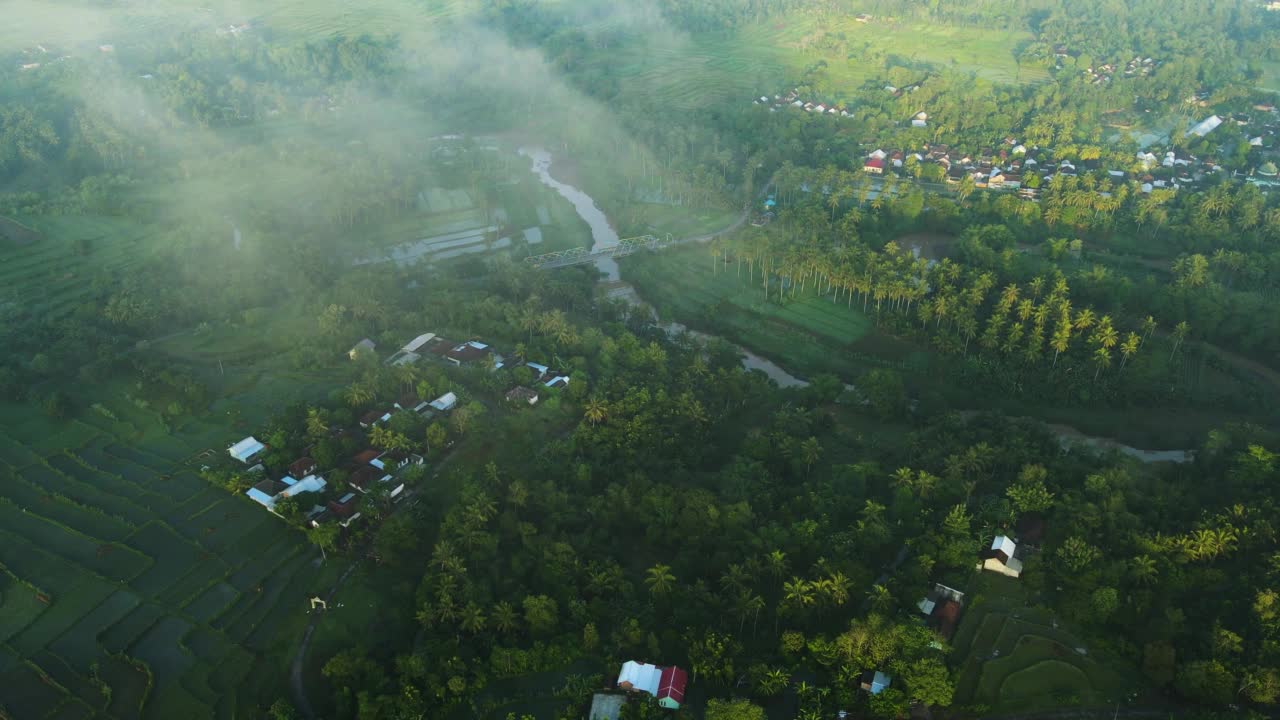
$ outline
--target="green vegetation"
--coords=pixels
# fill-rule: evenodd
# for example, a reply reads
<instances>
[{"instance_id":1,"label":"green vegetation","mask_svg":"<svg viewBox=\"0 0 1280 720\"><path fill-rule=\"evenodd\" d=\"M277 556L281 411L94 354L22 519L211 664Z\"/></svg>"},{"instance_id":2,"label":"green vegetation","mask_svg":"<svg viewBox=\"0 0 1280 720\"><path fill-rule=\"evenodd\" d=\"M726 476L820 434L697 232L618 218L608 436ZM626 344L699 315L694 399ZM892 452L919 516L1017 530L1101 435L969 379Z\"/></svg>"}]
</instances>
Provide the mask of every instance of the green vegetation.
<instances>
[{"instance_id":1,"label":"green vegetation","mask_svg":"<svg viewBox=\"0 0 1280 720\"><path fill-rule=\"evenodd\" d=\"M379 0L375 3L13 0L0 33L0 718L78 720L260 718L578 719L627 658L681 666L691 677L680 714L693 718L905 718L922 707L948 718L1069 712L1273 714L1280 692L1280 517L1271 496L1280 475L1280 321L1273 309L1280 273L1275 94L1280 16L1249 0L867 1L857 8L813 0L537 0ZM534 270L523 258L603 242L605 223L622 238L651 233L676 244L620 260L623 283L602 283L592 267ZM999 535L1017 542L1018 579L973 569ZM327 485L292 497L272 484L305 457ZM266 443L259 470L233 462L224 448L250 433ZM623 718L665 718L655 699L629 694ZM424 332L438 335L416 358L396 350ZM453 409L406 410L448 393ZM488 345L470 362L456 344L475 339Z\"/></svg>"}]
</instances>

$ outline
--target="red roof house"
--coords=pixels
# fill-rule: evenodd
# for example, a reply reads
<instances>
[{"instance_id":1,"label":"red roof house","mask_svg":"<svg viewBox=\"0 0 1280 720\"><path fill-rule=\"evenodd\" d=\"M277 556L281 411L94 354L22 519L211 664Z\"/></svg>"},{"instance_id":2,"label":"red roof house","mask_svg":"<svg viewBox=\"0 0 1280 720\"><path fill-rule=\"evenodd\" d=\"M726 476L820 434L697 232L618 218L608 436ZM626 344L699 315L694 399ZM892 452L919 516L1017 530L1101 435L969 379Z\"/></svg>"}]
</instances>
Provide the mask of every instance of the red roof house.
<instances>
[{"instance_id":1,"label":"red roof house","mask_svg":"<svg viewBox=\"0 0 1280 720\"><path fill-rule=\"evenodd\" d=\"M367 465L371 463L382 455L380 451L373 449L367 449L353 457L353 461L359 465Z\"/></svg>"},{"instance_id":2,"label":"red roof house","mask_svg":"<svg viewBox=\"0 0 1280 720\"><path fill-rule=\"evenodd\" d=\"M316 470L316 463L311 457L302 457L290 464L288 468L288 473L291 477L302 479Z\"/></svg>"},{"instance_id":3,"label":"red roof house","mask_svg":"<svg viewBox=\"0 0 1280 720\"><path fill-rule=\"evenodd\" d=\"M864 164L864 170L874 174L882 174L885 166L883 159L873 157L866 160Z\"/></svg>"},{"instance_id":4,"label":"red roof house","mask_svg":"<svg viewBox=\"0 0 1280 720\"><path fill-rule=\"evenodd\" d=\"M677 709L683 704L688 677L686 671L675 666L662 668L656 697L661 706L672 709Z\"/></svg>"}]
</instances>

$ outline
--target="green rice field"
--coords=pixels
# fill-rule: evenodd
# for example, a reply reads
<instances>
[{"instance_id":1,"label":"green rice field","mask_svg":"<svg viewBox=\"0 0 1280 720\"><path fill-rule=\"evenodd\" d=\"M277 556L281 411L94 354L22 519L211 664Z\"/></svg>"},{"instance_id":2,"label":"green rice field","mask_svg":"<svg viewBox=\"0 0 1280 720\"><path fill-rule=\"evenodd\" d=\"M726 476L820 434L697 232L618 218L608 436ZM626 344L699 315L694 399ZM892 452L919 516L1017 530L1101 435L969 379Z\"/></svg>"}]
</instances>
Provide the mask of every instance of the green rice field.
<instances>
[{"instance_id":1,"label":"green rice field","mask_svg":"<svg viewBox=\"0 0 1280 720\"><path fill-rule=\"evenodd\" d=\"M118 422L99 417L52 425L21 407L0 405L0 690L0 718L240 718L284 694L288 647L306 616L305 596L319 588L311 551L302 536L246 499L204 484L184 461L208 447L208 433L164 435L121 407Z\"/></svg>"},{"instance_id":2,"label":"green rice field","mask_svg":"<svg viewBox=\"0 0 1280 720\"><path fill-rule=\"evenodd\" d=\"M1137 688L1136 669L1118 659L1088 648L1066 628L1060 626L1047 609L1025 606L1018 580L983 572L978 575L953 645L953 659L960 668L956 688L956 702L987 705L994 712L1030 712L1052 708L1101 706L1122 700Z\"/></svg>"},{"instance_id":3,"label":"green rice field","mask_svg":"<svg viewBox=\"0 0 1280 720\"><path fill-rule=\"evenodd\" d=\"M850 19L829 23L812 16L791 15L786 20L750 25L734 33L690 37L677 33L618 48L588 59L584 72L617 76L624 93L661 98L662 102L684 109L704 108L718 103L741 102L780 90L783 83L796 81L804 71L822 61L828 63L817 79L820 89L838 99L840 94L879 77L878 64L865 61L870 53L894 54L909 62L945 67L993 81L1011 83L1041 82L1049 78L1045 68L1021 68L1014 59L1013 49L1032 38L1029 34L986 29L956 28L927 24L859 24ZM844 37L839 50L802 50L805 40L821 31Z\"/></svg>"},{"instance_id":4,"label":"green rice field","mask_svg":"<svg viewBox=\"0 0 1280 720\"><path fill-rule=\"evenodd\" d=\"M642 296L656 308L663 321L675 320L700 330L717 333L805 376L827 372L851 379L867 367L884 365L917 369L927 365L927 356L910 345L873 332L873 321L856 304L850 308L844 299L834 303L830 295L817 296L811 286L792 297L789 288L781 302L776 278L770 286L770 299L766 301L758 270L754 280L748 280L749 270L744 261L740 273L735 258L715 269L709 245L692 244L657 253L641 253L622 260L623 279L634 284Z\"/></svg>"}]
</instances>

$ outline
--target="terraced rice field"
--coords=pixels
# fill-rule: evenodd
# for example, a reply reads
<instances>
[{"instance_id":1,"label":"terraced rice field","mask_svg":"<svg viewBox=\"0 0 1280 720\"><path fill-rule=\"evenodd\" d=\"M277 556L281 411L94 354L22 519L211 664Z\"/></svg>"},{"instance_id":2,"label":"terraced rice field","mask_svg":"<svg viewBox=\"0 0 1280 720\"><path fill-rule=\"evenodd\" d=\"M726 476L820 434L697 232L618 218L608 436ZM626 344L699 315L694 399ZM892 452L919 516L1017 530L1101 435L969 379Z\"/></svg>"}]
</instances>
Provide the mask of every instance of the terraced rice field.
<instances>
[{"instance_id":1,"label":"terraced rice field","mask_svg":"<svg viewBox=\"0 0 1280 720\"><path fill-rule=\"evenodd\" d=\"M15 302L30 312L53 315L67 315L87 298L93 280L136 263L142 253L150 252L149 233L130 221L110 216L41 216L19 219L25 224L40 232L44 237L41 241L21 246L6 242L0 244L0 303Z\"/></svg>"},{"instance_id":2,"label":"terraced rice field","mask_svg":"<svg viewBox=\"0 0 1280 720\"><path fill-rule=\"evenodd\" d=\"M1067 706L1103 706L1121 699L1136 688L1135 670L1117 659L1091 652L1071 633L1054 622L1053 615L1044 609L1026 607L1009 597L998 596L1002 586L1017 582L1002 577L993 582L981 576L980 586L995 592L967 609L954 643L953 655L960 667L956 688L956 702L984 704L995 711L1022 712Z\"/></svg>"},{"instance_id":3,"label":"terraced rice field","mask_svg":"<svg viewBox=\"0 0 1280 720\"><path fill-rule=\"evenodd\" d=\"M280 659L263 664L263 652L304 613L312 555L301 537L245 499L206 485L180 462L203 448L195 440L179 437L134 446L111 432L111 423L102 419L102 429L73 421L57 432L39 422L0 429L0 717L148 719L248 717L247 711L279 695L287 669ZM133 438L133 426L121 422L125 438Z\"/></svg>"}]
</instances>

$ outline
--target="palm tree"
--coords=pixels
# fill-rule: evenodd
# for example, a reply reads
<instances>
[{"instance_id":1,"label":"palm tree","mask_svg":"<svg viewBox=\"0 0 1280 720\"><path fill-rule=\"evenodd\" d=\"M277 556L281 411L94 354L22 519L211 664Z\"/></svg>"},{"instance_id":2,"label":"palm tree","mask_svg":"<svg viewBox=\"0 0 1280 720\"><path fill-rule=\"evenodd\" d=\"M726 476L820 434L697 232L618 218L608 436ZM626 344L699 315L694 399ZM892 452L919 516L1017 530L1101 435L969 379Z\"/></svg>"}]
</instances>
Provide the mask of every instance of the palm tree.
<instances>
[{"instance_id":1,"label":"palm tree","mask_svg":"<svg viewBox=\"0 0 1280 720\"><path fill-rule=\"evenodd\" d=\"M1110 316L1104 315L1099 320L1091 339L1096 344L1109 350L1113 348L1117 343L1118 339L1118 334L1114 328Z\"/></svg>"},{"instance_id":2,"label":"palm tree","mask_svg":"<svg viewBox=\"0 0 1280 720\"><path fill-rule=\"evenodd\" d=\"M814 593L814 584L802 578L794 577L789 581L784 583L782 605L793 611L799 610L814 604L816 599Z\"/></svg>"},{"instance_id":3,"label":"palm tree","mask_svg":"<svg viewBox=\"0 0 1280 720\"><path fill-rule=\"evenodd\" d=\"M519 617L513 606L508 601L500 601L493 607L493 626L500 632L504 634L510 634L514 632L518 629Z\"/></svg>"},{"instance_id":4,"label":"palm tree","mask_svg":"<svg viewBox=\"0 0 1280 720\"><path fill-rule=\"evenodd\" d=\"M1094 382L1098 379L1100 373L1103 368L1110 367L1111 363L1111 353L1106 347L1100 346L1096 348L1093 356L1096 366Z\"/></svg>"},{"instance_id":5,"label":"palm tree","mask_svg":"<svg viewBox=\"0 0 1280 720\"><path fill-rule=\"evenodd\" d=\"M763 597L749 590L743 590L737 596L735 600L735 611L739 614L740 620L740 625L739 634L742 634L742 629L745 624L745 618L750 615L758 619L758 613L766 606ZM753 621L753 636L755 631L754 619Z\"/></svg>"},{"instance_id":6,"label":"palm tree","mask_svg":"<svg viewBox=\"0 0 1280 720\"><path fill-rule=\"evenodd\" d=\"M369 386L362 382L356 382L348 386L344 391L344 396L347 403L352 407L358 407L366 404L373 400L374 395L372 390Z\"/></svg>"},{"instance_id":7,"label":"palm tree","mask_svg":"<svg viewBox=\"0 0 1280 720\"><path fill-rule=\"evenodd\" d=\"M851 581L844 573L837 571L832 571L823 582L823 591L830 603L834 606L841 606L848 600Z\"/></svg>"},{"instance_id":8,"label":"palm tree","mask_svg":"<svg viewBox=\"0 0 1280 720\"><path fill-rule=\"evenodd\" d=\"M759 682L758 689L761 695L768 697L776 696L784 690L789 683L789 678L787 674L784 670L775 668L765 673Z\"/></svg>"},{"instance_id":9,"label":"palm tree","mask_svg":"<svg viewBox=\"0 0 1280 720\"><path fill-rule=\"evenodd\" d=\"M901 467L891 475L891 483L896 487L900 487L909 490L913 490L915 485L916 475L914 471L908 467Z\"/></svg>"},{"instance_id":10,"label":"palm tree","mask_svg":"<svg viewBox=\"0 0 1280 720\"><path fill-rule=\"evenodd\" d=\"M1158 573L1158 569L1156 561L1146 554L1135 557L1132 563L1131 573L1136 583L1142 585L1148 585L1156 581Z\"/></svg>"},{"instance_id":11,"label":"palm tree","mask_svg":"<svg viewBox=\"0 0 1280 720\"><path fill-rule=\"evenodd\" d=\"M766 570L775 580L780 580L787 570L788 564L786 554L780 550L775 550L765 556L764 562Z\"/></svg>"},{"instance_id":12,"label":"palm tree","mask_svg":"<svg viewBox=\"0 0 1280 720\"><path fill-rule=\"evenodd\" d=\"M1185 321L1181 321L1176 325L1172 334L1174 341L1173 348L1170 357L1171 360L1189 333L1189 324Z\"/></svg>"},{"instance_id":13,"label":"palm tree","mask_svg":"<svg viewBox=\"0 0 1280 720\"><path fill-rule=\"evenodd\" d=\"M809 437L800 445L800 458L804 462L807 476L812 466L820 457L822 449L816 437Z\"/></svg>"},{"instance_id":14,"label":"palm tree","mask_svg":"<svg viewBox=\"0 0 1280 720\"><path fill-rule=\"evenodd\" d=\"M1074 321L1074 328L1078 330L1087 330L1095 324L1096 320L1095 314L1091 308L1084 308L1078 312Z\"/></svg>"},{"instance_id":15,"label":"palm tree","mask_svg":"<svg viewBox=\"0 0 1280 720\"><path fill-rule=\"evenodd\" d=\"M593 397L586 402L584 409L584 416L592 425L596 425L603 421L608 415L607 403L597 397Z\"/></svg>"},{"instance_id":16,"label":"palm tree","mask_svg":"<svg viewBox=\"0 0 1280 720\"><path fill-rule=\"evenodd\" d=\"M750 579L751 581L750 573L740 564L734 563L729 565L726 571L722 575L720 579L720 584L726 591L741 592L749 589Z\"/></svg>"},{"instance_id":17,"label":"palm tree","mask_svg":"<svg viewBox=\"0 0 1280 720\"><path fill-rule=\"evenodd\" d=\"M473 635L478 634L483 631L486 625L486 617L481 608L477 605L473 603L469 603L461 612L460 625L461 629L466 632Z\"/></svg>"},{"instance_id":18,"label":"palm tree","mask_svg":"<svg viewBox=\"0 0 1280 720\"><path fill-rule=\"evenodd\" d=\"M874 612L884 612L888 610L892 607L894 600L888 589L883 585L879 584L875 584L872 588L869 601Z\"/></svg>"},{"instance_id":19,"label":"palm tree","mask_svg":"<svg viewBox=\"0 0 1280 720\"><path fill-rule=\"evenodd\" d=\"M1122 356L1122 362L1120 368L1122 372L1130 359L1136 352L1141 344L1141 340L1137 333L1130 331L1125 340L1120 347L1120 352Z\"/></svg>"},{"instance_id":20,"label":"palm tree","mask_svg":"<svg viewBox=\"0 0 1280 720\"><path fill-rule=\"evenodd\" d=\"M657 564L647 570L646 577L646 583L649 587L651 593L656 596L665 596L673 589L676 579L672 573L670 567L664 564Z\"/></svg>"},{"instance_id":21,"label":"palm tree","mask_svg":"<svg viewBox=\"0 0 1280 720\"><path fill-rule=\"evenodd\" d=\"M328 424L324 418L322 410L315 408L309 408L307 412L306 425L307 436L313 439L318 439L327 435L329 430Z\"/></svg>"}]
</instances>

